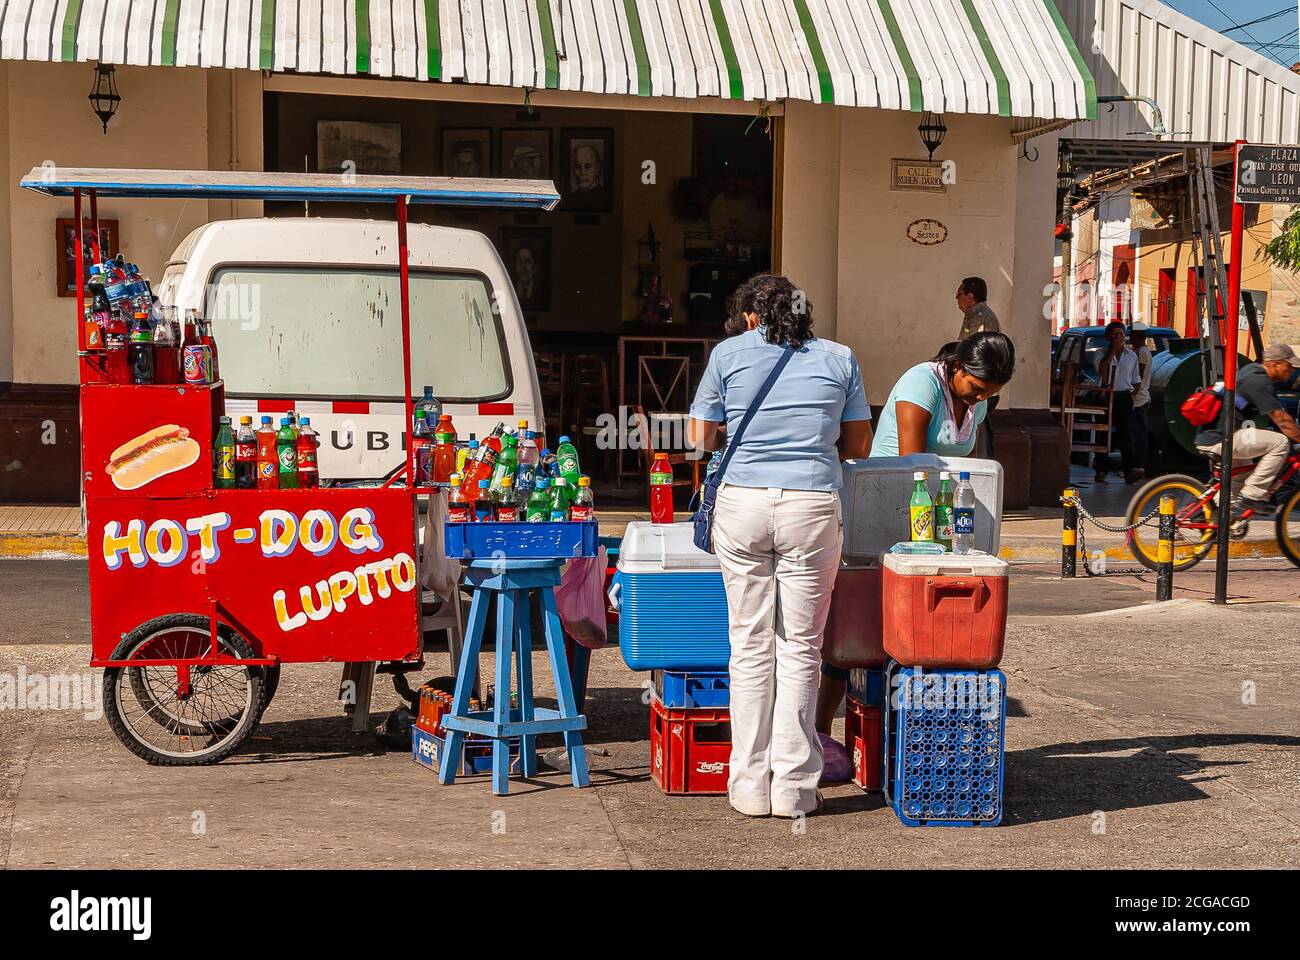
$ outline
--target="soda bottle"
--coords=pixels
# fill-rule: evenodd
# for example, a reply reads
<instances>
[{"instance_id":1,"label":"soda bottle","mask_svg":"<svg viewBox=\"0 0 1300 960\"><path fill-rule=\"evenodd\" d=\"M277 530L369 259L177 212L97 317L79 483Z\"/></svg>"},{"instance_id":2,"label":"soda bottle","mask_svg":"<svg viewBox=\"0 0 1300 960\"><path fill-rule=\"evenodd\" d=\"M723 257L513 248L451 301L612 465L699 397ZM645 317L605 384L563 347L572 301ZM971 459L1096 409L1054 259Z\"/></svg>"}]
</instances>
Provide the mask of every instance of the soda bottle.
<instances>
[{"instance_id":1,"label":"soda bottle","mask_svg":"<svg viewBox=\"0 0 1300 960\"><path fill-rule=\"evenodd\" d=\"M672 488L673 472L666 453L661 452L656 454L650 470L650 500L651 522L656 523L673 523L674 512Z\"/></svg>"},{"instance_id":2,"label":"soda bottle","mask_svg":"<svg viewBox=\"0 0 1300 960\"><path fill-rule=\"evenodd\" d=\"M181 377L178 338L173 318L168 310L159 310L156 316L153 335L154 351L155 382L161 384L181 383Z\"/></svg>"},{"instance_id":3,"label":"soda bottle","mask_svg":"<svg viewBox=\"0 0 1300 960\"><path fill-rule=\"evenodd\" d=\"M235 440L231 427L231 418L223 415L219 420L219 428L214 441L215 463L215 487L219 489L233 489L236 485L235 460L236 455Z\"/></svg>"},{"instance_id":4,"label":"soda bottle","mask_svg":"<svg viewBox=\"0 0 1300 960\"><path fill-rule=\"evenodd\" d=\"M548 519L551 522L568 521L569 498L566 479L562 476L557 476L551 483L550 505Z\"/></svg>"},{"instance_id":5,"label":"soda bottle","mask_svg":"<svg viewBox=\"0 0 1300 960\"><path fill-rule=\"evenodd\" d=\"M111 309L109 319L105 329L106 367L106 377L108 382L122 384L131 382L131 366L128 354L128 333L126 323L119 309Z\"/></svg>"},{"instance_id":6,"label":"soda bottle","mask_svg":"<svg viewBox=\"0 0 1300 960\"><path fill-rule=\"evenodd\" d=\"M211 378L209 382L215 382L220 379L217 345L212 331L211 322L199 319L196 322L200 343L209 347L211 359Z\"/></svg>"},{"instance_id":7,"label":"soda bottle","mask_svg":"<svg viewBox=\"0 0 1300 960\"><path fill-rule=\"evenodd\" d=\"M566 490L570 497L575 496L580 472L578 454L576 448L570 441L569 436L560 436L556 456L560 474L566 481Z\"/></svg>"},{"instance_id":8,"label":"soda bottle","mask_svg":"<svg viewBox=\"0 0 1300 960\"><path fill-rule=\"evenodd\" d=\"M101 287L93 296L87 307L87 314L85 322L87 349L100 349L104 347L105 328L109 319L110 311L107 299L103 293Z\"/></svg>"},{"instance_id":9,"label":"soda bottle","mask_svg":"<svg viewBox=\"0 0 1300 960\"><path fill-rule=\"evenodd\" d=\"M476 519L481 522L493 521L495 513L495 504L493 495L490 489L489 480L485 479L477 481L477 492L475 500L475 507Z\"/></svg>"},{"instance_id":10,"label":"soda bottle","mask_svg":"<svg viewBox=\"0 0 1300 960\"><path fill-rule=\"evenodd\" d=\"M200 336L199 322L197 318L197 311L192 308L185 310L185 316L183 329L182 346L198 345L201 341Z\"/></svg>"},{"instance_id":11,"label":"soda bottle","mask_svg":"<svg viewBox=\"0 0 1300 960\"><path fill-rule=\"evenodd\" d=\"M501 479L499 492L496 497L495 519L499 522L519 522L519 503L514 485L513 477L506 476Z\"/></svg>"},{"instance_id":12,"label":"soda bottle","mask_svg":"<svg viewBox=\"0 0 1300 960\"><path fill-rule=\"evenodd\" d=\"M318 433L310 426L310 418L302 417L296 444L299 488L318 488L319 482L318 457L317 452L319 444Z\"/></svg>"},{"instance_id":13,"label":"soda bottle","mask_svg":"<svg viewBox=\"0 0 1300 960\"><path fill-rule=\"evenodd\" d=\"M240 489L254 489L257 484L257 437L253 430L251 416L242 416L235 440L235 465L236 487Z\"/></svg>"},{"instance_id":14,"label":"soda bottle","mask_svg":"<svg viewBox=\"0 0 1300 960\"><path fill-rule=\"evenodd\" d=\"M503 423L498 423L491 434L479 444L476 457L471 468L471 477L475 486L479 480L491 480L494 472L497 459L502 449L501 438L504 432L504 427Z\"/></svg>"},{"instance_id":15,"label":"soda bottle","mask_svg":"<svg viewBox=\"0 0 1300 960\"><path fill-rule=\"evenodd\" d=\"M277 435L272 423L272 417L263 415L261 419L261 424L256 434L257 489L279 489L279 472L277 450Z\"/></svg>"},{"instance_id":16,"label":"soda bottle","mask_svg":"<svg viewBox=\"0 0 1300 960\"><path fill-rule=\"evenodd\" d=\"M934 500L934 522L935 540L949 551L952 551L953 523L953 491L951 479L951 474L947 471L940 471L940 489Z\"/></svg>"},{"instance_id":17,"label":"soda bottle","mask_svg":"<svg viewBox=\"0 0 1300 960\"><path fill-rule=\"evenodd\" d=\"M147 313L141 311L135 313L128 332L128 355L131 382L135 384L154 384L154 355L152 331Z\"/></svg>"},{"instance_id":18,"label":"soda bottle","mask_svg":"<svg viewBox=\"0 0 1300 960\"><path fill-rule=\"evenodd\" d=\"M539 463L536 476L552 479L558 475L557 456L548 449L544 448L540 451L539 458Z\"/></svg>"},{"instance_id":19,"label":"soda bottle","mask_svg":"<svg viewBox=\"0 0 1300 960\"><path fill-rule=\"evenodd\" d=\"M934 514L933 503L929 493L924 471L916 471L914 475L914 487L909 506L910 526L910 539L915 542L934 542Z\"/></svg>"},{"instance_id":20,"label":"soda bottle","mask_svg":"<svg viewBox=\"0 0 1300 960\"><path fill-rule=\"evenodd\" d=\"M426 421L430 429L428 433L432 434L432 429L442 417L441 403L433 396L433 388L427 384L423 388L423 397L415 404L415 416Z\"/></svg>"},{"instance_id":21,"label":"soda bottle","mask_svg":"<svg viewBox=\"0 0 1300 960\"><path fill-rule=\"evenodd\" d=\"M462 489L462 479L460 473L453 473L449 479L450 486L448 494L448 510L447 521L457 523L469 522L473 516L473 510Z\"/></svg>"},{"instance_id":22,"label":"soda bottle","mask_svg":"<svg viewBox=\"0 0 1300 960\"><path fill-rule=\"evenodd\" d=\"M534 487L539 459L539 452L536 442L536 434L532 431L525 431L525 436L519 446L518 453L518 465L516 469L515 486L518 491L531 491Z\"/></svg>"},{"instance_id":23,"label":"soda bottle","mask_svg":"<svg viewBox=\"0 0 1300 960\"><path fill-rule=\"evenodd\" d=\"M502 439L502 449L497 459L490 484L495 494L500 491L504 478L509 477L513 479L518 463L518 442L514 434L506 434Z\"/></svg>"},{"instance_id":24,"label":"soda bottle","mask_svg":"<svg viewBox=\"0 0 1300 960\"><path fill-rule=\"evenodd\" d=\"M450 414L444 413L438 422L434 433L433 479L435 483L446 483L454 471L457 456L456 443L456 431Z\"/></svg>"},{"instance_id":25,"label":"soda bottle","mask_svg":"<svg viewBox=\"0 0 1300 960\"><path fill-rule=\"evenodd\" d=\"M550 497L548 492L549 480L540 477L535 480L533 489L527 500L525 519L529 522L543 522L549 520L550 508Z\"/></svg>"},{"instance_id":26,"label":"soda bottle","mask_svg":"<svg viewBox=\"0 0 1300 960\"><path fill-rule=\"evenodd\" d=\"M411 442L414 453L415 474L414 485L419 486L429 486L433 479L433 459L432 438L428 423L418 408L414 416Z\"/></svg>"},{"instance_id":27,"label":"soda bottle","mask_svg":"<svg viewBox=\"0 0 1300 960\"><path fill-rule=\"evenodd\" d=\"M465 469L467 461L472 462L477 453L477 447L478 445L475 433L470 433L466 445L462 446L457 449L455 466L454 472L461 474L464 479L465 474Z\"/></svg>"},{"instance_id":28,"label":"soda bottle","mask_svg":"<svg viewBox=\"0 0 1300 960\"><path fill-rule=\"evenodd\" d=\"M298 487L297 438L289 417L281 417L281 425L276 437L276 450L279 489L294 489Z\"/></svg>"},{"instance_id":29,"label":"soda bottle","mask_svg":"<svg viewBox=\"0 0 1300 960\"><path fill-rule=\"evenodd\" d=\"M581 476L578 481L578 490L573 499L569 517L574 521L588 521L594 518L594 498L590 486L590 478L586 476Z\"/></svg>"},{"instance_id":30,"label":"soda bottle","mask_svg":"<svg viewBox=\"0 0 1300 960\"><path fill-rule=\"evenodd\" d=\"M954 495L953 520L953 552L957 554L970 554L975 548L975 520L976 496L968 471L961 471Z\"/></svg>"}]
</instances>

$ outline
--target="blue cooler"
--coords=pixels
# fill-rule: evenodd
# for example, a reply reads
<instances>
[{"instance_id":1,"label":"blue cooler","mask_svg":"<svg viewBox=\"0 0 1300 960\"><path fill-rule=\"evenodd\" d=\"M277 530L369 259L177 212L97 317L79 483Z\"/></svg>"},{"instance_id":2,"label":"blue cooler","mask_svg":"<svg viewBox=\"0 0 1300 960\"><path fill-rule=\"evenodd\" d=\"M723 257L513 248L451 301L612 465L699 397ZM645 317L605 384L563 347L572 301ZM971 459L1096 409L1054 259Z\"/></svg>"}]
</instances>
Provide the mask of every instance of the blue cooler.
<instances>
[{"instance_id":1,"label":"blue cooler","mask_svg":"<svg viewBox=\"0 0 1300 960\"><path fill-rule=\"evenodd\" d=\"M619 606L619 645L626 664L633 670L717 670L729 663L728 612L718 558L698 549L693 542L693 527L689 522L672 524L628 523L620 548L613 592Z\"/></svg>"}]
</instances>

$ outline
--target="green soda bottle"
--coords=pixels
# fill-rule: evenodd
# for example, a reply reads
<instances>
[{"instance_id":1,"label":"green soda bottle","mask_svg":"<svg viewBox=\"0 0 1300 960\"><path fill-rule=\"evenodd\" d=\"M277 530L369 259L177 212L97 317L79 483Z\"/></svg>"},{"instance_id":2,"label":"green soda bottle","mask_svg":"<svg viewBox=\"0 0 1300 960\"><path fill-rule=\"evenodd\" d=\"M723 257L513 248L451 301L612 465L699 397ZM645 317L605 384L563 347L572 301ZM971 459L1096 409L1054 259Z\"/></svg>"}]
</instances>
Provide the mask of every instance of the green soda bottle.
<instances>
[{"instance_id":1,"label":"green soda bottle","mask_svg":"<svg viewBox=\"0 0 1300 960\"><path fill-rule=\"evenodd\" d=\"M235 444L230 417L222 416L220 420L220 426L214 442L216 462L215 487L219 489L232 489L236 486L235 471Z\"/></svg>"},{"instance_id":2,"label":"green soda bottle","mask_svg":"<svg viewBox=\"0 0 1300 960\"><path fill-rule=\"evenodd\" d=\"M909 512L910 516L910 537L913 542L934 542L934 505L929 493L924 471L916 471L914 475L914 487L910 502Z\"/></svg>"},{"instance_id":3,"label":"green soda bottle","mask_svg":"<svg viewBox=\"0 0 1300 960\"><path fill-rule=\"evenodd\" d=\"M565 481L565 493L570 502L576 494L580 472L578 455L575 447L570 441L568 435L559 437L559 443L556 449L556 457L559 474Z\"/></svg>"},{"instance_id":4,"label":"green soda bottle","mask_svg":"<svg viewBox=\"0 0 1300 960\"><path fill-rule=\"evenodd\" d=\"M549 519L550 511L550 496L548 492L549 481L545 478L537 478L534 484L534 488L530 494L526 503L525 518L527 522L544 522Z\"/></svg>"},{"instance_id":5,"label":"green soda bottle","mask_svg":"<svg viewBox=\"0 0 1300 960\"><path fill-rule=\"evenodd\" d=\"M569 494L566 481L562 475L553 480L548 520L552 522L568 521Z\"/></svg>"},{"instance_id":6,"label":"green soda bottle","mask_svg":"<svg viewBox=\"0 0 1300 960\"><path fill-rule=\"evenodd\" d=\"M952 552L953 524L953 489L951 475L948 471L940 471L940 489L934 501L934 524L935 540L945 548L948 552Z\"/></svg>"},{"instance_id":7,"label":"green soda bottle","mask_svg":"<svg viewBox=\"0 0 1300 960\"><path fill-rule=\"evenodd\" d=\"M514 434L507 433L502 436L502 449L497 459L490 482L490 488L493 493L499 494L502 488L504 479L508 477L513 479L518 465L518 440Z\"/></svg>"},{"instance_id":8,"label":"green soda bottle","mask_svg":"<svg viewBox=\"0 0 1300 960\"><path fill-rule=\"evenodd\" d=\"M289 417L282 417L276 441L278 464L278 481L280 489L296 489L298 485L297 452L297 436Z\"/></svg>"}]
</instances>

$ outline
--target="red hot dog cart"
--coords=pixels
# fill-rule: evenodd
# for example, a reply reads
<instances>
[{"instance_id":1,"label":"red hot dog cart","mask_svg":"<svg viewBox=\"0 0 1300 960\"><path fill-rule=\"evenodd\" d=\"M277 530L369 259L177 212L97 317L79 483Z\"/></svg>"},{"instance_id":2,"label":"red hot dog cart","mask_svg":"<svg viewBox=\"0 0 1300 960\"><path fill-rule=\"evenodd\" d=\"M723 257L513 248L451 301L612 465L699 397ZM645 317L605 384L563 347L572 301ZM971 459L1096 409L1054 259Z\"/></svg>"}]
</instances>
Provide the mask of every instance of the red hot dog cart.
<instances>
[{"instance_id":1,"label":"red hot dog cart","mask_svg":"<svg viewBox=\"0 0 1300 960\"><path fill-rule=\"evenodd\" d=\"M75 257L83 484L89 559L92 666L104 668L104 707L112 730L129 750L153 764L190 765L215 763L236 750L252 731L275 690L281 664L301 662L385 663L418 667L422 658L416 497L440 492L414 484L414 448L408 443L405 463L383 482L369 487L258 490L215 488L212 453L224 401L222 381L143 384L107 382L105 348L86 343L83 257ZM92 258L99 262L97 198L186 198L391 203L395 206L406 424L413 418L407 212L411 203L551 210L559 199L551 182L212 171L76 169L46 165L32 170L20 185L48 195L73 198L77 250L82 250L83 198L89 202Z\"/></svg>"}]
</instances>

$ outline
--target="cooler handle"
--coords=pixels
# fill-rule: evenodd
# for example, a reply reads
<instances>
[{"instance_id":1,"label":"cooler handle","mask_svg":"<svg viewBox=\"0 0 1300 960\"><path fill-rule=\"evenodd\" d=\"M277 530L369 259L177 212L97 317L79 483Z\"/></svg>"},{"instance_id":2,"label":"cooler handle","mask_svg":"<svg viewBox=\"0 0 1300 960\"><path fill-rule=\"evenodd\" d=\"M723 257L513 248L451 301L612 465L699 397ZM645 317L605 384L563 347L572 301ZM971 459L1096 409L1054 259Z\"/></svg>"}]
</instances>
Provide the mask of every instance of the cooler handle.
<instances>
[{"instance_id":1,"label":"cooler handle","mask_svg":"<svg viewBox=\"0 0 1300 960\"><path fill-rule=\"evenodd\" d=\"M982 578L967 579L927 578L925 589L925 604L928 613L934 613L941 598L946 597L963 600L972 614L978 611L985 603L988 593L987 585Z\"/></svg>"},{"instance_id":2,"label":"cooler handle","mask_svg":"<svg viewBox=\"0 0 1300 960\"><path fill-rule=\"evenodd\" d=\"M617 571L613 577L607 596L611 608L616 611L620 611L621 599L621 591L622 585Z\"/></svg>"}]
</instances>

